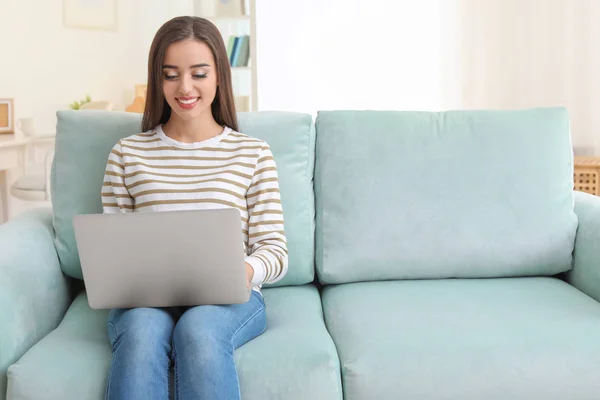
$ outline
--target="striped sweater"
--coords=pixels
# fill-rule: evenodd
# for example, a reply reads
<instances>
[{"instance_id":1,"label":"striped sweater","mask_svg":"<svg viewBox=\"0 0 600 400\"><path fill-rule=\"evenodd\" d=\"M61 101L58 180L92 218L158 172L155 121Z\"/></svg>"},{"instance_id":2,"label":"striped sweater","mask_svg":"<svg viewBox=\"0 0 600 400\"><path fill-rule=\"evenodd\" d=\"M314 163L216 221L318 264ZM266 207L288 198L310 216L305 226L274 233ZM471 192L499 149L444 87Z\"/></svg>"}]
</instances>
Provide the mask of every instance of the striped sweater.
<instances>
[{"instance_id":1,"label":"striped sweater","mask_svg":"<svg viewBox=\"0 0 600 400\"><path fill-rule=\"evenodd\" d=\"M233 207L239 209L241 213L246 262L254 268L253 284L256 290L264 284L276 282L286 274L288 266L288 255L276 164L268 144L263 141L243 134L226 127L220 135L201 142L183 143L166 136L160 125L153 130L122 139L113 148L108 157L102 191L102 201L104 213L132 212L152 212Z\"/></svg>"}]
</instances>

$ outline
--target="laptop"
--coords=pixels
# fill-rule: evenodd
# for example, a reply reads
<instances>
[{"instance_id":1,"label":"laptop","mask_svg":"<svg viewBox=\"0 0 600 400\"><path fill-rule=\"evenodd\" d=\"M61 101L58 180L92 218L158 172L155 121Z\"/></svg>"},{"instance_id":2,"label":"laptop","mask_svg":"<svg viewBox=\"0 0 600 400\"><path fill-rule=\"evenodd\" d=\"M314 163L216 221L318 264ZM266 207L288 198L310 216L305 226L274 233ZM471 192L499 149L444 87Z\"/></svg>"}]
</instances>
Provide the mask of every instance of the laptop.
<instances>
[{"instance_id":1,"label":"laptop","mask_svg":"<svg viewBox=\"0 0 600 400\"><path fill-rule=\"evenodd\" d=\"M76 243L79 252L84 282L90 307L94 309L191 306L211 304L236 304L248 302L252 288L247 288L247 280L240 211L234 208L205 210L106 214L85 214L75 216L73 220Z\"/></svg>"}]
</instances>

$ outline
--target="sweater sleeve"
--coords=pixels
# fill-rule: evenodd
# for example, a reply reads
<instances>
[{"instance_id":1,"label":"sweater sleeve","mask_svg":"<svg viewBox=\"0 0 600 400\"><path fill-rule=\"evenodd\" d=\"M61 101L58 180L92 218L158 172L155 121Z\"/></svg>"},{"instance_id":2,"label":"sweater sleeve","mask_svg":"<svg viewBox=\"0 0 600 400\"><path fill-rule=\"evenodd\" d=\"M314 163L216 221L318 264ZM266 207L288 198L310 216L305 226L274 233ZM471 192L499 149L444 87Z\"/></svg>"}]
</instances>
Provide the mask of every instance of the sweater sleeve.
<instances>
[{"instance_id":1,"label":"sweater sleeve","mask_svg":"<svg viewBox=\"0 0 600 400\"><path fill-rule=\"evenodd\" d=\"M251 282L255 285L261 285L265 283L273 283L283 278L288 269L288 255L287 242L284 230L283 213L280 194L277 168L270 147L265 144L260 153L254 174L246 196L248 211L248 244L249 254L246 258L246 262L254 268L254 276Z\"/></svg>"},{"instance_id":2,"label":"sweater sleeve","mask_svg":"<svg viewBox=\"0 0 600 400\"><path fill-rule=\"evenodd\" d=\"M102 199L103 212L106 214L113 213L120 213L133 211L134 202L124 182L124 164L120 142L113 147L110 153L107 161L101 195Z\"/></svg>"}]
</instances>

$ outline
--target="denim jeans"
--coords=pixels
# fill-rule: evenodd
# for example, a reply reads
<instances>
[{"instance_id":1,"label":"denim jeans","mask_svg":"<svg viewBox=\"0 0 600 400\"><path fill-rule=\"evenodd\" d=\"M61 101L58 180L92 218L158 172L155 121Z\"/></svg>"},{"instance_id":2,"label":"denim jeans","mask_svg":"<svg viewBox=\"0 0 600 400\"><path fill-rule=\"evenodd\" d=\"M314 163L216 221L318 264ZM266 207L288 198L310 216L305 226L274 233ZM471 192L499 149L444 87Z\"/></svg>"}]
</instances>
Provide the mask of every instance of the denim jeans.
<instances>
[{"instance_id":1,"label":"denim jeans","mask_svg":"<svg viewBox=\"0 0 600 400\"><path fill-rule=\"evenodd\" d=\"M113 352L106 390L106 400L125 399L129 400L142 399L148 400L169 398L169 372L171 363L174 367L174 394L176 400L195 399L240 399L239 383L233 355L235 349L263 333L266 327L266 317L264 301L260 293L253 291L248 303L222 306L207 305L188 308L139 308L111 310L108 321L108 333Z\"/></svg>"}]
</instances>

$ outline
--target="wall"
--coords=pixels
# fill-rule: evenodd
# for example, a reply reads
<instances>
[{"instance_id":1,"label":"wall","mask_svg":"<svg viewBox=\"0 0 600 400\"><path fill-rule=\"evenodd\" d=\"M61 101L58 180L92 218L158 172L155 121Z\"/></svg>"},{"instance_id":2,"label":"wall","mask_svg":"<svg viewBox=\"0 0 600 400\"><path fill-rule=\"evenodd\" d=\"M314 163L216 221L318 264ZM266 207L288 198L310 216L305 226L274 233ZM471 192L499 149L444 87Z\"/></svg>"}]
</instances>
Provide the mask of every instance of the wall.
<instances>
[{"instance_id":1,"label":"wall","mask_svg":"<svg viewBox=\"0 0 600 400\"><path fill-rule=\"evenodd\" d=\"M73 100L80 99L89 94L95 99L104 99L112 101L117 109L123 109L132 99L134 83L145 83L147 55L152 38L159 26L172 16L188 13L191 8L191 1L137 0L118 1L119 28L115 33L67 28L62 25L62 0L0 0L0 36L2 40L2 54L0 65L0 97L11 97L15 99L16 117L33 116L37 118L40 131L50 132L54 130L56 110L66 108Z\"/></svg>"},{"instance_id":2,"label":"wall","mask_svg":"<svg viewBox=\"0 0 600 400\"><path fill-rule=\"evenodd\" d=\"M300 8L296 1L258 0L257 4L259 105L261 109L282 109L312 112L328 108L385 108L436 109L446 105L447 86L443 78L447 71L443 66L447 53L445 29L447 0L398 1L380 0L305 0ZM61 21L62 0L0 0L0 34L3 39L3 56L0 63L0 97L15 97L17 117L36 116L40 131L53 131L56 110L66 108L69 103L88 94L97 99L110 99L119 110L130 102L134 83L145 82L147 53L154 31L171 16L189 13L192 8L192 0L119 0L119 27L117 32L98 32L64 28Z\"/></svg>"}]
</instances>

